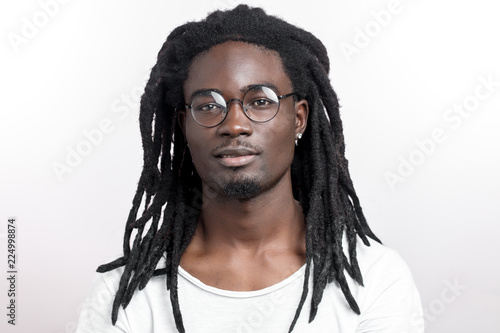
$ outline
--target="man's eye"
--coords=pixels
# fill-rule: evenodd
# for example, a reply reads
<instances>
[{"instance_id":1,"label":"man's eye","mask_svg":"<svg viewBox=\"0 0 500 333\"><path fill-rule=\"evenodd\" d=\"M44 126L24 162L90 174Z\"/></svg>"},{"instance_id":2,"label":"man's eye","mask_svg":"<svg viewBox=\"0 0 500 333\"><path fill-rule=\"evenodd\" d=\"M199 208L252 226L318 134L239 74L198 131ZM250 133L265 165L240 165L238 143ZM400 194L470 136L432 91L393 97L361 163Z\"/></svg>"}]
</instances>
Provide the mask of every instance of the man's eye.
<instances>
[{"instance_id":1,"label":"man's eye","mask_svg":"<svg viewBox=\"0 0 500 333\"><path fill-rule=\"evenodd\" d=\"M206 104L198 106L195 110L197 111L204 112L216 112L222 110L222 107L218 104Z\"/></svg>"},{"instance_id":2,"label":"man's eye","mask_svg":"<svg viewBox=\"0 0 500 333\"><path fill-rule=\"evenodd\" d=\"M274 102L270 100L261 98L263 99L257 99L251 102L250 106L253 108L265 108L269 107L274 104Z\"/></svg>"}]
</instances>

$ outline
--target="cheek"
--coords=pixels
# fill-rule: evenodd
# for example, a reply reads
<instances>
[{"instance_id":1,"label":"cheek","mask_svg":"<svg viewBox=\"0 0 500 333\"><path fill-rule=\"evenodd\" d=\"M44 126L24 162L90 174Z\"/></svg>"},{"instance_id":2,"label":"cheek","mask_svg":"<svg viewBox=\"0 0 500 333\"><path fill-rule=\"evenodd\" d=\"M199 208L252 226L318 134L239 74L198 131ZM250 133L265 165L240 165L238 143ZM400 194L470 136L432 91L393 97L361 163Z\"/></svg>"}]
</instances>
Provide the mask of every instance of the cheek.
<instances>
[{"instance_id":1,"label":"cheek","mask_svg":"<svg viewBox=\"0 0 500 333\"><path fill-rule=\"evenodd\" d=\"M186 120L186 124L185 133L186 139L189 146L197 149L202 148L207 141L209 129L203 128L199 125L190 117Z\"/></svg>"},{"instance_id":2,"label":"cheek","mask_svg":"<svg viewBox=\"0 0 500 333\"><path fill-rule=\"evenodd\" d=\"M272 151L270 157L275 163L286 164L291 164L293 159L295 142L294 140L295 136L295 132L294 121L292 125L292 120L288 118L289 119L284 119L267 131L266 137L266 141L269 142L269 146Z\"/></svg>"},{"instance_id":3,"label":"cheek","mask_svg":"<svg viewBox=\"0 0 500 333\"><path fill-rule=\"evenodd\" d=\"M186 136L187 144L189 145L188 149L191 155L191 157L195 166L196 167L202 163L203 163L204 157L208 154L209 150L207 143L207 139L200 130L198 124L193 124L188 121L186 124Z\"/></svg>"},{"instance_id":4,"label":"cheek","mask_svg":"<svg viewBox=\"0 0 500 333\"><path fill-rule=\"evenodd\" d=\"M197 144L191 143L189 147L189 151L191 155L192 161L195 167L198 172L199 173L206 169L206 158L204 158L206 154L206 153L201 146L200 148Z\"/></svg>"}]
</instances>

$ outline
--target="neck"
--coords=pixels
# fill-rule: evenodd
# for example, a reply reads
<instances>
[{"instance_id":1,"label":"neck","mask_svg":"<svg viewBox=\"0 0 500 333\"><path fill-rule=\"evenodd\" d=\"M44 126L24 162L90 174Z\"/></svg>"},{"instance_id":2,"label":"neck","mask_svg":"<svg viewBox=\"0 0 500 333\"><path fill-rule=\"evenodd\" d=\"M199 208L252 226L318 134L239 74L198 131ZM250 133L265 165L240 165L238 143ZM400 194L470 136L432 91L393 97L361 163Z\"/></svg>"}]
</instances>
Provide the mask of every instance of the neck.
<instances>
[{"instance_id":1,"label":"neck","mask_svg":"<svg viewBox=\"0 0 500 333\"><path fill-rule=\"evenodd\" d=\"M301 206L293 197L290 177L288 176L271 189L251 199L224 198L204 195L208 192L204 188L203 207L200 215L198 232L206 246L212 248L223 246L254 251L264 250L270 246L289 247L304 242L305 230L304 218Z\"/></svg>"}]
</instances>

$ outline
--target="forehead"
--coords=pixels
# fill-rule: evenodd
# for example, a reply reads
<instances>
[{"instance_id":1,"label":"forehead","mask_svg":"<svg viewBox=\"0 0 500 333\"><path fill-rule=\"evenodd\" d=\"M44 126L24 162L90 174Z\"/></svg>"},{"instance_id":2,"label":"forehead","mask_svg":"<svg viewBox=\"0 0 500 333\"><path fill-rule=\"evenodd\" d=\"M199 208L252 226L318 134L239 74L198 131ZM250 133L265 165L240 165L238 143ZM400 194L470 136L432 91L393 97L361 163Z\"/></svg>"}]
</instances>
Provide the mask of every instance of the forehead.
<instances>
[{"instance_id":1,"label":"forehead","mask_svg":"<svg viewBox=\"0 0 500 333\"><path fill-rule=\"evenodd\" d=\"M280 93L290 92L291 88L291 81L285 71L280 56L276 51L270 50L260 46L244 42L229 41L215 46L195 58L189 67L188 78L184 84L184 93L187 99L193 91L200 89L218 89L226 93L235 93L245 87L250 85L261 84L271 84L277 87Z\"/></svg>"}]
</instances>

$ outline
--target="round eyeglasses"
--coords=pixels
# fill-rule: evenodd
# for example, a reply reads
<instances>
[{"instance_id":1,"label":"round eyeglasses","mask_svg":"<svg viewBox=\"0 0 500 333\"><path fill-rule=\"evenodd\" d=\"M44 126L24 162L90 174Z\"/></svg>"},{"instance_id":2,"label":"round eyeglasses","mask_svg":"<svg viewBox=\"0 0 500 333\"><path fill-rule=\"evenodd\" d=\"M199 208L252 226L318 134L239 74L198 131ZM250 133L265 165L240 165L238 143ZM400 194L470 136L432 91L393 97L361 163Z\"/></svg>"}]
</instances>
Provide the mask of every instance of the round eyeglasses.
<instances>
[{"instance_id":1,"label":"round eyeglasses","mask_svg":"<svg viewBox=\"0 0 500 333\"><path fill-rule=\"evenodd\" d=\"M278 96L271 88L262 85L258 85L250 88L244 95L242 100L235 98L226 101L222 95L216 91L212 90L203 91L195 95L190 105L186 104L185 106L190 109L193 119L200 125L204 127L214 127L222 123L225 119L228 113L230 103L234 101L241 103L245 114L249 119L257 123L261 123L269 121L277 115L279 108L281 99L294 95L294 92L284 95Z\"/></svg>"}]
</instances>

